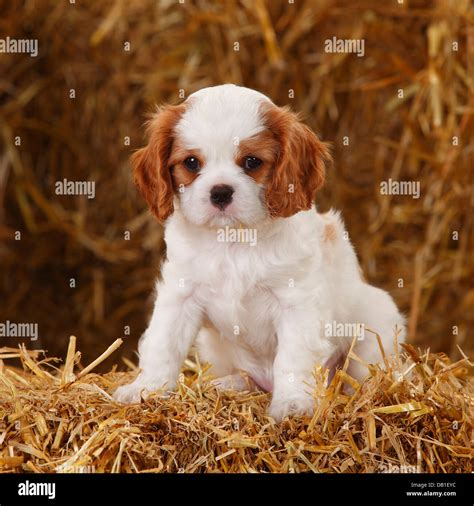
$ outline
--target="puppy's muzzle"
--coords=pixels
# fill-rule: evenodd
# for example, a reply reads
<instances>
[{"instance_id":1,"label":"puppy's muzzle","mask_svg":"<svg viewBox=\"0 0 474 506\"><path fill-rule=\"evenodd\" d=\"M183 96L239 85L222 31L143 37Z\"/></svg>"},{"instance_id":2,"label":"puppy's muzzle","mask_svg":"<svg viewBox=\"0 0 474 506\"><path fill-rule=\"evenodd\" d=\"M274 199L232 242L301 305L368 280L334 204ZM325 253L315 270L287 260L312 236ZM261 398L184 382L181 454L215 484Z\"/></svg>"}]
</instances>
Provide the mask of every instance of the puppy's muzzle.
<instances>
[{"instance_id":1,"label":"puppy's muzzle","mask_svg":"<svg viewBox=\"0 0 474 506\"><path fill-rule=\"evenodd\" d=\"M223 211L232 201L232 196L235 190L231 186L223 184L221 185L216 185L211 188L210 193L210 200L213 205Z\"/></svg>"}]
</instances>

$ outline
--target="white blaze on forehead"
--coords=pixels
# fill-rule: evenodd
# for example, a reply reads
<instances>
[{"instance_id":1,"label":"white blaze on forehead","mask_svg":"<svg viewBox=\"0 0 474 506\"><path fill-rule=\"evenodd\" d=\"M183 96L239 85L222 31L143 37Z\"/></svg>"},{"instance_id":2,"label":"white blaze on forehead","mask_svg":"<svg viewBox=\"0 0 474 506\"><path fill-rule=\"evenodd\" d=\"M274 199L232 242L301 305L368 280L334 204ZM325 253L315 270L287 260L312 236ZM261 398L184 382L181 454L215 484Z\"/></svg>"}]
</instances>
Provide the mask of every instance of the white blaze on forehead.
<instances>
[{"instance_id":1,"label":"white blaze on forehead","mask_svg":"<svg viewBox=\"0 0 474 506\"><path fill-rule=\"evenodd\" d=\"M189 97L187 103L187 109L176 127L177 135L187 148L192 149L198 148L210 156L233 152L237 140L242 140L261 132L264 128L259 115L259 108L262 102L272 102L266 96L254 90L230 84L212 87L200 90Z\"/></svg>"}]
</instances>

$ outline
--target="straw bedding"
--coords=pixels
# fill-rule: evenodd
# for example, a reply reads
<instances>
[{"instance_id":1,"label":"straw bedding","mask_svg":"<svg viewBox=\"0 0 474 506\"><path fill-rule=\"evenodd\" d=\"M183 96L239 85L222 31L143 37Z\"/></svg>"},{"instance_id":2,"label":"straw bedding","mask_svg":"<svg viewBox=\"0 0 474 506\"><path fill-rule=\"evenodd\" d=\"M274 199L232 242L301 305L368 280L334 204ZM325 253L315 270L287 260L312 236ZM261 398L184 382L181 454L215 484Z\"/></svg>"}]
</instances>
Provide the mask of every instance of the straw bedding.
<instances>
[{"instance_id":1,"label":"straw bedding","mask_svg":"<svg viewBox=\"0 0 474 506\"><path fill-rule=\"evenodd\" d=\"M4 472L283 472L323 472L342 473L365 472L434 472L451 473L472 471L474 410L474 382L466 375L471 365L466 357L453 364L445 354L422 353L411 345L405 345L403 353L385 359L385 370L369 365L367 379L360 385L341 369L326 390L324 386L327 372L315 369L317 396L320 400L313 417L291 417L278 424L265 414L269 398L268 393L218 391L209 382L210 376L197 360L188 359L183 369L177 392L166 398L153 396L139 405L121 406L109 395L117 385L130 381L135 372L97 374L90 371L121 345L119 340L87 368L80 368L75 338L71 337L66 361L61 367L57 359L45 358L42 352L8 348L0 349L0 468ZM6 365L4 360L20 358L24 369ZM359 359L350 351L351 360ZM344 388L351 386L351 394Z\"/></svg>"}]
</instances>

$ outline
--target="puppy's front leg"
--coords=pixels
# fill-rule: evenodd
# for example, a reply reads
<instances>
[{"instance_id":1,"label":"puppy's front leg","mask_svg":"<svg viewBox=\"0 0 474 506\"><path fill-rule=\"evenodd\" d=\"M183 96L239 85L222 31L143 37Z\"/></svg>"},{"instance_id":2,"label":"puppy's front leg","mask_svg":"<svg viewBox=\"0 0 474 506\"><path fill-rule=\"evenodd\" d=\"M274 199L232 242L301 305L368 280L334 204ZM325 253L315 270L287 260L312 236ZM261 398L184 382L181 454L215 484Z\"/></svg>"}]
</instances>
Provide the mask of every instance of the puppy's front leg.
<instances>
[{"instance_id":1,"label":"puppy's front leg","mask_svg":"<svg viewBox=\"0 0 474 506\"><path fill-rule=\"evenodd\" d=\"M322 329L324 324L322 320L315 317L315 309L289 309L283 312L277 323L277 336L278 342L276 355L273 366L273 394L268 413L279 423L287 414L311 414L314 409L313 389L314 383L313 371L317 364L324 365L334 352L334 345L323 337Z\"/></svg>"},{"instance_id":2,"label":"puppy's front leg","mask_svg":"<svg viewBox=\"0 0 474 506\"><path fill-rule=\"evenodd\" d=\"M142 394L146 394L158 389L165 388L170 391L175 388L180 368L201 325L202 311L194 301L192 295L192 290L180 287L174 280L166 281L158 286L158 294L149 326L139 343L139 364L141 371L133 383L119 387L114 394L115 399L121 402L128 403L138 402Z\"/></svg>"}]
</instances>

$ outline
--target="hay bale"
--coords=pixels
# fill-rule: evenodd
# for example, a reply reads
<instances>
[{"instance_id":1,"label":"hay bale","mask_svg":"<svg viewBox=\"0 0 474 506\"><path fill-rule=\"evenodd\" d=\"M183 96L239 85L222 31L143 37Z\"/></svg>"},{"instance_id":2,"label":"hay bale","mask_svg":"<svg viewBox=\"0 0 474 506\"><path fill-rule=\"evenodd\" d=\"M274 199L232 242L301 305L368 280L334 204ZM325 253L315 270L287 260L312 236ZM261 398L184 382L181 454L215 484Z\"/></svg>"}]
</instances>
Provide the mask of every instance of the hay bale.
<instances>
[{"instance_id":1,"label":"hay bale","mask_svg":"<svg viewBox=\"0 0 474 506\"><path fill-rule=\"evenodd\" d=\"M411 345L404 345L405 353L386 358L386 371L377 366L369 366L369 377L360 385L343 370L337 372L328 388L323 387L328 371L316 370L316 393L321 400L312 417L291 417L278 424L265 414L270 394L259 392L219 392L211 385L207 367L190 358L185 363L177 392L166 398L154 396L138 405L124 406L115 402L110 394L117 386L130 381L136 372L111 372L100 374L90 372L97 362L82 370L78 363L80 355L75 348L75 338L71 338L65 365L58 368L58 360L45 357L42 352L7 348L0 348L0 472L255 472L322 472L345 473L368 472L404 472L449 473L472 472L474 411L474 381L467 376L472 365L465 356L454 364L445 354L422 353ZM22 359L22 370L3 363L14 358ZM343 390L348 383L354 389L352 395ZM113 352L113 348L101 355L101 361Z\"/></svg>"}]
</instances>

